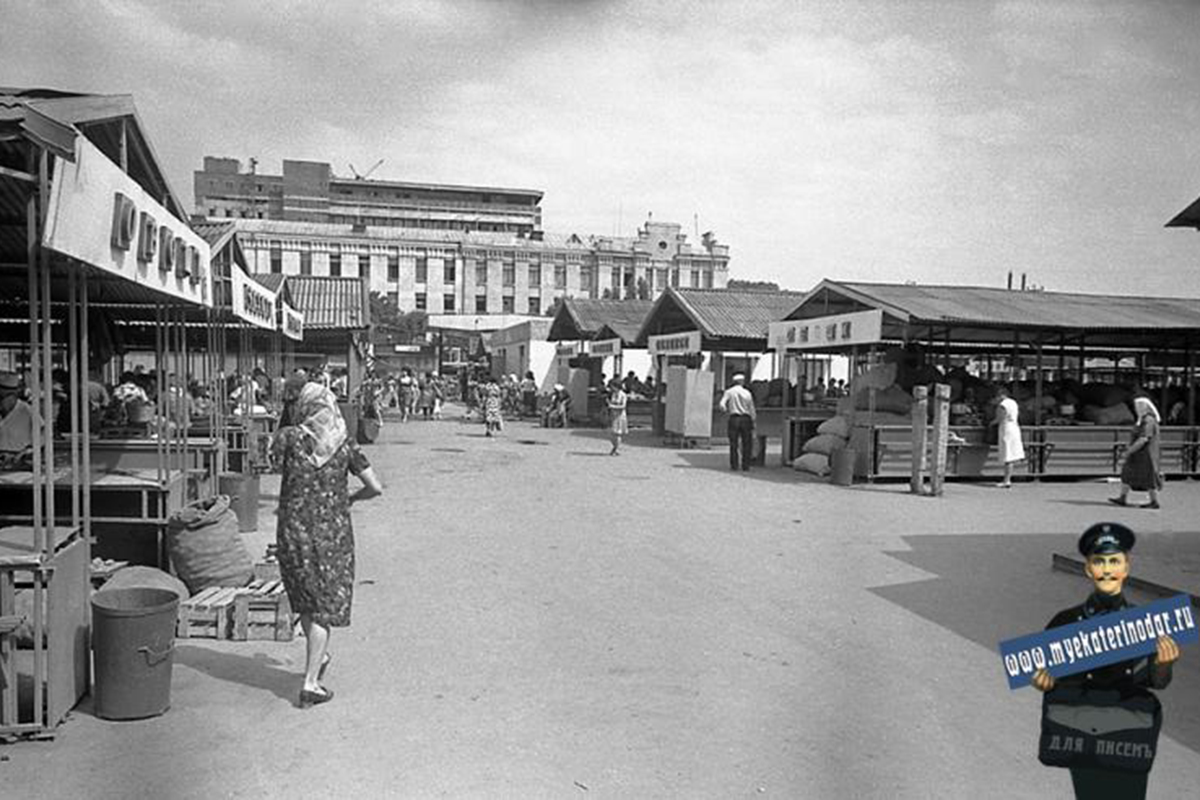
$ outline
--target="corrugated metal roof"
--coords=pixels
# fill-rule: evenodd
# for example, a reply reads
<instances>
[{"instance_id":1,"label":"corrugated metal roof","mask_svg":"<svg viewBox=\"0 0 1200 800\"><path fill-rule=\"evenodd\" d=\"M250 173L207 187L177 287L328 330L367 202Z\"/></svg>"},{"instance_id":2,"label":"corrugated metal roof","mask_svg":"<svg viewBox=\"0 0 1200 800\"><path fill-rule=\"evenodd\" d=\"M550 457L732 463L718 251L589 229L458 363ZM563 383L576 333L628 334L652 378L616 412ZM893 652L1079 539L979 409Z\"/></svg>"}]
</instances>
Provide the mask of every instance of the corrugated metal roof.
<instances>
[{"instance_id":1,"label":"corrugated metal roof","mask_svg":"<svg viewBox=\"0 0 1200 800\"><path fill-rule=\"evenodd\" d=\"M695 323L704 336L714 338L766 338L769 324L780 320L803 301L805 294L796 292L733 291L725 289L670 288L663 297L679 305Z\"/></svg>"},{"instance_id":2,"label":"corrugated metal roof","mask_svg":"<svg viewBox=\"0 0 1200 800\"><path fill-rule=\"evenodd\" d=\"M842 289L874 302L896 317L918 323L931 322L1014 328L1039 328L1081 330L1131 330L1200 329L1200 299L1144 297L1037 291L1013 291L1000 288L969 286L929 286L825 281L818 288Z\"/></svg>"},{"instance_id":3,"label":"corrugated metal roof","mask_svg":"<svg viewBox=\"0 0 1200 800\"><path fill-rule=\"evenodd\" d=\"M370 315L366 280L354 277L306 276L288 275L285 281L295 308L304 315L304 329L365 329L369 327Z\"/></svg>"},{"instance_id":4,"label":"corrugated metal roof","mask_svg":"<svg viewBox=\"0 0 1200 800\"><path fill-rule=\"evenodd\" d=\"M565 298L556 313L550 334L551 340L569 340L592 339L606 324L625 341L630 343L634 341L641 326L655 304L651 300L629 300Z\"/></svg>"},{"instance_id":5,"label":"corrugated metal roof","mask_svg":"<svg viewBox=\"0 0 1200 800\"><path fill-rule=\"evenodd\" d=\"M190 227L209 244L213 252L217 252L229 237L233 235L236 229L232 221L225 222L191 222Z\"/></svg>"}]
</instances>

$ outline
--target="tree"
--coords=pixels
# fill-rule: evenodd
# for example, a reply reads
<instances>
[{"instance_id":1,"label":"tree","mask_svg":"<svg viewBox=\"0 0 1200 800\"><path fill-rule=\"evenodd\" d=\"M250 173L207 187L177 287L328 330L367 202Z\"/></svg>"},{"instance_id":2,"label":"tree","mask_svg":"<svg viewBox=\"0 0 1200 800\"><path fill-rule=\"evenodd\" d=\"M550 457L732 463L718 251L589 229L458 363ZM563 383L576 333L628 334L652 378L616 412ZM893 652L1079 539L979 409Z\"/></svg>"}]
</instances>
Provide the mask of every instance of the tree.
<instances>
[{"instance_id":1,"label":"tree","mask_svg":"<svg viewBox=\"0 0 1200 800\"><path fill-rule=\"evenodd\" d=\"M423 311L404 312L388 297L376 291L370 291L369 298L372 325L389 328L408 341L421 338L425 335L428 325L428 314Z\"/></svg>"},{"instance_id":2,"label":"tree","mask_svg":"<svg viewBox=\"0 0 1200 800\"><path fill-rule=\"evenodd\" d=\"M614 294L612 289L607 287L603 290L601 299L605 299L606 300L610 299L614 299Z\"/></svg>"},{"instance_id":3,"label":"tree","mask_svg":"<svg viewBox=\"0 0 1200 800\"><path fill-rule=\"evenodd\" d=\"M651 299L651 291L648 283L644 277L638 279L637 284L636 297L640 300L647 300Z\"/></svg>"},{"instance_id":4,"label":"tree","mask_svg":"<svg viewBox=\"0 0 1200 800\"><path fill-rule=\"evenodd\" d=\"M554 297L552 302L545 310L545 316L552 318L556 316L563 302L563 297L561 296Z\"/></svg>"},{"instance_id":5,"label":"tree","mask_svg":"<svg viewBox=\"0 0 1200 800\"><path fill-rule=\"evenodd\" d=\"M726 288L730 290L753 291L765 291L779 292L780 288L777 283L768 281L757 281L732 279L727 282Z\"/></svg>"}]
</instances>

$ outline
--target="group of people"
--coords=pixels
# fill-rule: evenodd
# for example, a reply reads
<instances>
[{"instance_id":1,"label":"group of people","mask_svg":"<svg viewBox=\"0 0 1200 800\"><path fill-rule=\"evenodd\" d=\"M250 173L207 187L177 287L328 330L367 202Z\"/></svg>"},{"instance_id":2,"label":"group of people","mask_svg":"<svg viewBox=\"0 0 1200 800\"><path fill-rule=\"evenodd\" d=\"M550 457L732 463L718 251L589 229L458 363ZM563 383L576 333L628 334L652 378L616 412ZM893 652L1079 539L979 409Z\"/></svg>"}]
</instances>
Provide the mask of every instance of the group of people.
<instances>
[{"instance_id":1,"label":"group of people","mask_svg":"<svg viewBox=\"0 0 1200 800\"><path fill-rule=\"evenodd\" d=\"M401 423L420 416L421 420L441 420L446 395L444 382L436 372L427 371L418 377L410 367L403 367L399 375L390 375L383 382L382 403L385 407L399 409Z\"/></svg>"}]
</instances>

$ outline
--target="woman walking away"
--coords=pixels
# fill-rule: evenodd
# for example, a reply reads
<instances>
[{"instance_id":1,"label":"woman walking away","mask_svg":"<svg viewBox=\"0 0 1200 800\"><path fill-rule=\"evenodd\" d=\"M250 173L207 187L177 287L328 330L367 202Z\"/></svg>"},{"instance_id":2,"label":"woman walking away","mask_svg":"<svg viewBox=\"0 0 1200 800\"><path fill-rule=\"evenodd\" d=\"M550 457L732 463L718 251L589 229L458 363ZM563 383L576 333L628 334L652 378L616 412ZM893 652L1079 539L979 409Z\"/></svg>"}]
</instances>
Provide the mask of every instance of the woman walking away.
<instances>
[{"instance_id":1,"label":"woman walking away","mask_svg":"<svg viewBox=\"0 0 1200 800\"><path fill-rule=\"evenodd\" d=\"M379 495L383 491L370 465L349 436L333 392L319 383L304 384L295 403L293 425L279 430L272 445L272 455L281 472L277 530L277 554L282 579L294 612L298 613L306 639L306 668L298 705L305 708L331 700L334 694L320 684L331 657L326 650L331 628L349 626L354 578L354 543L349 507L352 502ZM355 474L364 485L352 495L348 495L346 473Z\"/></svg>"},{"instance_id":2,"label":"woman walking away","mask_svg":"<svg viewBox=\"0 0 1200 800\"><path fill-rule=\"evenodd\" d=\"M502 393L499 385L494 377L489 377L484 392L484 413L486 428L486 436L491 437L494 432L501 432L503 428L503 419L501 407L502 401Z\"/></svg>"},{"instance_id":3,"label":"woman walking away","mask_svg":"<svg viewBox=\"0 0 1200 800\"><path fill-rule=\"evenodd\" d=\"M609 383L609 393L607 404L610 415L610 434L613 445L609 455L618 455L622 437L628 435L628 426L626 409L627 405L627 395L623 388L620 380L614 377Z\"/></svg>"},{"instance_id":4,"label":"woman walking away","mask_svg":"<svg viewBox=\"0 0 1200 800\"><path fill-rule=\"evenodd\" d=\"M434 408L434 397L433 378L430 372L426 372L418 385L418 406L422 414L422 418L425 420L432 420Z\"/></svg>"},{"instance_id":5,"label":"woman walking away","mask_svg":"<svg viewBox=\"0 0 1200 800\"><path fill-rule=\"evenodd\" d=\"M409 367L404 367L398 383L399 404L402 422L407 422L412 415L415 407L417 392L416 382Z\"/></svg>"},{"instance_id":6,"label":"woman walking away","mask_svg":"<svg viewBox=\"0 0 1200 800\"><path fill-rule=\"evenodd\" d=\"M1158 410L1148 397L1136 397L1133 402L1137 420L1131 445L1127 448L1121 472L1121 488L1118 498L1109 498L1109 502L1122 506L1128 505L1128 495L1131 490L1146 491L1150 501L1141 507L1153 509L1159 509L1158 493L1163 487L1160 466L1159 424L1161 420Z\"/></svg>"},{"instance_id":7,"label":"woman walking away","mask_svg":"<svg viewBox=\"0 0 1200 800\"><path fill-rule=\"evenodd\" d=\"M537 416L537 384L532 371L527 371L520 383L520 389L523 407L522 411L522 415Z\"/></svg>"},{"instance_id":8,"label":"woman walking away","mask_svg":"<svg viewBox=\"0 0 1200 800\"><path fill-rule=\"evenodd\" d=\"M1003 481L998 484L999 488L1011 489L1013 466L1026 458L1018 421L1019 409L1015 400L1011 398L1004 387L999 387L997 394L996 416L991 423L998 426L998 441L1000 458L1004 465Z\"/></svg>"}]
</instances>

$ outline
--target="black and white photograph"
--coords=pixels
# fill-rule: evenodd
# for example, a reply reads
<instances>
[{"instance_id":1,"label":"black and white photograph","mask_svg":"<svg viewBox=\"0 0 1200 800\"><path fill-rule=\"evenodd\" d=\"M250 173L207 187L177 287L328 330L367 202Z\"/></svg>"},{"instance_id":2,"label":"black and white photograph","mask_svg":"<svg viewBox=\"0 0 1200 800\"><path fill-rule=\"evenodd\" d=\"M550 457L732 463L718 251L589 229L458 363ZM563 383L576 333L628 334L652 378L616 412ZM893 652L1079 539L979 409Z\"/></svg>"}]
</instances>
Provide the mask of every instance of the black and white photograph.
<instances>
[{"instance_id":1,"label":"black and white photograph","mask_svg":"<svg viewBox=\"0 0 1200 800\"><path fill-rule=\"evenodd\" d=\"M0 0L0 796L73 800L288 798L952 800L1198 798L1200 793L1200 4L1194 0L262 0Z\"/></svg>"}]
</instances>

